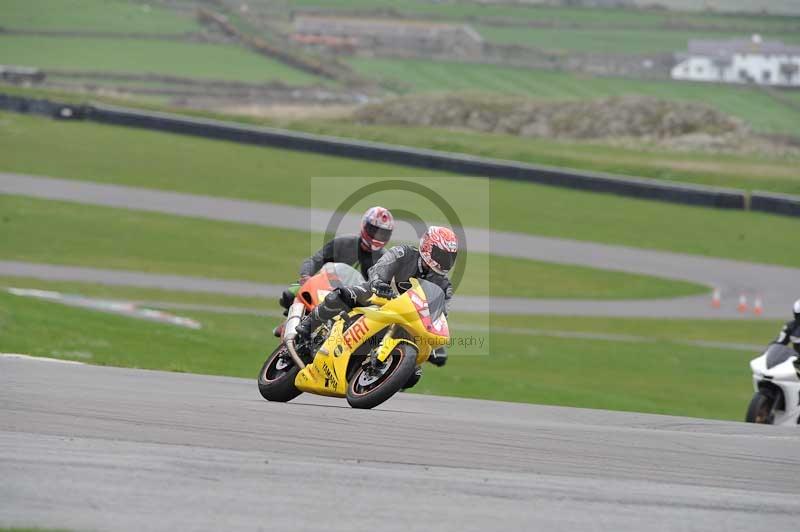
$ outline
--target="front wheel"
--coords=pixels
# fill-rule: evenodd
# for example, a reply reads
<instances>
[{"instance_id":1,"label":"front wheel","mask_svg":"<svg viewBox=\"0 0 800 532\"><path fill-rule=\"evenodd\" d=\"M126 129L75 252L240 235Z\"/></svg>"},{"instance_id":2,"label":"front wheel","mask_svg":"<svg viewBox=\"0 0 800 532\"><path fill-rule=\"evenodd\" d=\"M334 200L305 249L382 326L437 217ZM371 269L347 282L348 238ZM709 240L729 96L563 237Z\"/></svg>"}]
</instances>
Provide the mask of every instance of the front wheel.
<instances>
[{"instance_id":1,"label":"front wheel","mask_svg":"<svg viewBox=\"0 0 800 532\"><path fill-rule=\"evenodd\" d=\"M774 420L774 412L775 398L761 391L756 391L749 405L746 415L746 422L762 424L773 424Z\"/></svg>"},{"instance_id":2,"label":"front wheel","mask_svg":"<svg viewBox=\"0 0 800 532\"><path fill-rule=\"evenodd\" d=\"M367 359L362 366L358 368L348 384L347 393L347 400L352 408L370 409L383 403L400 390L409 380L416 368L417 347L402 341L395 347L381 367L375 367L371 360Z\"/></svg>"},{"instance_id":3,"label":"front wheel","mask_svg":"<svg viewBox=\"0 0 800 532\"><path fill-rule=\"evenodd\" d=\"M265 400L277 402L287 402L295 398L302 393L294 384L299 369L292 359L286 346L282 343L266 360L259 373L258 382L259 391Z\"/></svg>"}]
</instances>

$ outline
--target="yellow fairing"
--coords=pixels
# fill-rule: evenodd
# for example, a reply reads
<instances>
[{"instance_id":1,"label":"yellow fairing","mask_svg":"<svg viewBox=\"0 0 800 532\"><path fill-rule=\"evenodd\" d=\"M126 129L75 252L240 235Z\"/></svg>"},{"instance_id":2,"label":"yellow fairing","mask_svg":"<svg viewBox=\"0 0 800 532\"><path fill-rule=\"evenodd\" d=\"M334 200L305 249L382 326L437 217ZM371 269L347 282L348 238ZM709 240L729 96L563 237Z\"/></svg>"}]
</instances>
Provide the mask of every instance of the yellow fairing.
<instances>
[{"instance_id":1,"label":"yellow fairing","mask_svg":"<svg viewBox=\"0 0 800 532\"><path fill-rule=\"evenodd\" d=\"M346 378L346 372L351 352L344 353L344 344L336 341L342 339L343 320L337 320L329 337L315 357L313 362L300 371L295 380L295 386L301 391L337 397L345 397L347 385Z\"/></svg>"},{"instance_id":2,"label":"yellow fairing","mask_svg":"<svg viewBox=\"0 0 800 532\"><path fill-rule=\"evenodd\" d=\"M411 299L409 292L401 296L390 300L373 298L374 302L383 306L357 308L350 312L350 317L362 316L345 331L343 329L344 321L337 318L330 334L316 355L313 362L298 373L295 382L296 387L301 391L330 396L345 397L347 388L346 374L350 358L356 350L378 333L393 324L404 329L413 340L402 337L397 338L388 331L379 344L372 347L378 349L377 356L383 362L399 343L406 342L415 346L418 352L417 365L426 362L432 349L448 340L448 337L437 335L429 331L425 326ZM424 294L415 278L411 279L412 289L419 299L424 299Z\"/></svg>"}]
</instances>

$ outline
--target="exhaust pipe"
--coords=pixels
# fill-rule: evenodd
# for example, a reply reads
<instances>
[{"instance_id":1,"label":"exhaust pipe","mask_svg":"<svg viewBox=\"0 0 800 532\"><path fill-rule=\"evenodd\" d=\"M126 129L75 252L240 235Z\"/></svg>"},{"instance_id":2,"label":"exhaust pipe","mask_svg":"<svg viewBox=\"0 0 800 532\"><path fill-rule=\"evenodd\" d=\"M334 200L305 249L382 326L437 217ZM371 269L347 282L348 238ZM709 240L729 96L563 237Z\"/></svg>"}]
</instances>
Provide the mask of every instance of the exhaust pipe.
<instances>
[{"instance_id":1,"label":"exhaust pipe","mask_svg":"<svg viewBox=\"0 0 800 532\"><path fill-rule=\"evenodd\" d=\"M282 339L287 347L294 362L301 370L307 365L301 360L295 349L294 340L297 334L296 329L302 318L304 310L304 305L296 300L290 307L287 315L287 319L285 323L283 336Z\"/></svg>"}]
</instances>

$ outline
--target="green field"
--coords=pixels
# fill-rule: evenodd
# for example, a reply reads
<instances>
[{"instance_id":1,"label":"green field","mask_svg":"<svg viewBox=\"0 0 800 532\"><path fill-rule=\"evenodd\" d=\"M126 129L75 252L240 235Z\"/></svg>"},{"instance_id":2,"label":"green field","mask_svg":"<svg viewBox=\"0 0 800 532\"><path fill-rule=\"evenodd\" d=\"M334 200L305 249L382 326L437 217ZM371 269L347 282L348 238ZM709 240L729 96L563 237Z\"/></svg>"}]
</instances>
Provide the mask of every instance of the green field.
<instances>
[{"instance_id":1,"label":"green field","mask_svg":"<svg viewBox=\"0 0 800 532\"><path fill-rule=\"evenodd\" d=\"M409 59L357 58L350 61L354 68L363 75L380 78L408 92L482 91L524 95L539 99L556 100L580 100L632 94L646 95L671 100L688 100L706 103L725 113L741 118L758 131L769 133L781 133L800 137L800 111L776 101L760 90L743 87L684 82L635 80L618 78L602 77L489 65Z\"/></svg>"},{"instance_id":2,"label":"green field","mask_svg":"<svg viewBox=\"0 0 800 532\"><path fill-rule=\"evenodd\" d=\"M423 19L432 15L442 20L470 23L488 42L529 46L553 51L607 53L637 53L674 52L685 50L689 39L721 39L746 37L755 32L787 42L799 42L800 17L784 17L764 15L750 15L717 14L710 12L680 12L650 9L592 8L502 4L482 4L475 2L421 2L417 1L398 3L385 0L336 0L323 2L319 0L293 0L291 6L299 8L322 8L328 10L340 10L362 16L392 12L398 12ZM525 23L535 24L539 27L527 27Z\"/></svg>"},{"instance_id":3,"label":"green field","mask_svg":"<svg viewBox=\"0 0 800 532\"><path fill-rule=\"evenodd\" d=\"M763 32L787 32L795 29L800 22L793 16L722 14L710 12L680 12L652 9L599 8L563 7L506 3L452 2L429 2L414 0L398 3L392 0L290 0L289 5L294 8L320 8L351 11L390 10L403 13L423 15L435 15L452 20L466 20L478 17L500 19L507 19L513 22L526 21L593 27L617 26L662 29L667 25L712 25L721 29L738 28L744 26Z\"/></svg>"},{"instance_id":4,"label":"green field","mask_svg":"<svg viewBox=\"0 0 800 532\"><path fill-rule=\"evenodd\" d=\"M181 33L199 30L200 26L193 18L177 15L174 11L148 3L119 0L1 0L0 5L0 26L10 29L21 30L66 31L92 31L118 33Z\"/></svg>"},{"instance_id":5,"label":"green field","mask_svg":"<svg viewBox=\"0 0 800 532\"><path fill-rule=\"evenodd\" d=\"M747 32L715 32L692 30L655 31L648 28L634 29L600 28L579 29L547 28L503 27L480 25L475 27L486 41L500 44L528 46L556 52L574 52L628 54L673 53L686 50L690 39L707 39L722 40L747 37ZM770 34L768 38L782 40L788 44L800 42L800 35L795 33Z\"/></svg>"},{"instance_id":6,"label":"green field","mask_svg":"<svg viewBox=\"0 0 800 532\"><path fill-rule=\"evenodd\" d=\"M7 235L0 247L0 259L84 266L286 284L296 279L300 262L322 243L321 235L255 226L162 215L144 212L0 195L0 210L3 214L3 228ZM469 253L465 258L466 270L459 294L551 298L621 299L666 297L703 293L705 288L693 284L592 269Z\"/></svg>"},{"instance_id":7,"label":"green field","mask_svg":"<svg viewBox=\"0 0 800 532\"><path fill-rule=\"evenodd\" d=\"M5 36L0 35L0 63L50 68L142 74L147 73L198 78L256 82L281 81L290 84L307 84L315 82L316 78L271 59L232 45L132 39Z\"/></svg>"},{"instance_id":8,"label":"green field","mask_svg":"<svg viewBox=\"0 0 800 532\"><path fill-rule=\"evenodd\" d=\"M0 160L0 170L17 172L307 206L311 195L311 177L338 176L360 177L363 184L376 180L372 176L409 178L436 174L416 169L224 142L87 123L61 122L41 118L0 113L0 151L7 155ZM480 178L463 178L455 188L451 181L428 178L424 183L460 207L459 214L466 225L484 225L496 229L697 254L796 266L800 261L800 251L786 246L786 235L796 234L797 220L749 212L725 211L660 203L501 180L488 181ZM317 198L336 188L339 180L315 180ZM425 219L442 221L429 207L413 205ZM365 209L371 198L356 206ZM335 209L336 205L314 204Z\"/></svg>"},{"instance_id":9,"label":"green field","mask_svg":"<svg viewBox=\"0 0 800 532\"><path fill-rule=\"evenodd\" d=\"M149 288L94 284L66 281L52 281L23 277L8 277L0 276L0 291L4 291L8 288L36 289L60 292L64 294L77 295L100 299L145 302L150 306L157 306L164 303L184 305L219 306L262 313L277 317L281 316L282 308L278 307L277 300L273 298L266 299L258 296L247 297L213 293L190 292Z\"/></svg>"},{"instance_id":10,"label":"green field","mask_svg":"<svg viewBox=\"0 0 800 532\"><path fill-rule=\"evenodd\" d=\"M663 320L609 320L525 317L525 326L572 331L597 328L607 332L641 332L661 338L659 342L616 342L593 340L589 349L585 341L524 334L492 333L490 337L492 356L460 356L457 348L452 349L450 362L443 368L427 367L417 392L597 408L603 408L727 419L741 419L751 393L748 360L755 355L747 351L691 347L684 345L687 332L698 330L694 322ZM228 315L199 312L180 312L202 322L203 329L195 331L79 309L0 293L0 345L3 350L109 365L236 376L253 379L274 341L270 336L271 320L245 315ZM758 343L772 336L778 325L770 322L709 322L704 324L703 339L725 341L738 338ZM451 329L470 330L469 316L451 316ZM496 327L517 322L496 316L491 324Z\"/></svg>"}]
</instances>

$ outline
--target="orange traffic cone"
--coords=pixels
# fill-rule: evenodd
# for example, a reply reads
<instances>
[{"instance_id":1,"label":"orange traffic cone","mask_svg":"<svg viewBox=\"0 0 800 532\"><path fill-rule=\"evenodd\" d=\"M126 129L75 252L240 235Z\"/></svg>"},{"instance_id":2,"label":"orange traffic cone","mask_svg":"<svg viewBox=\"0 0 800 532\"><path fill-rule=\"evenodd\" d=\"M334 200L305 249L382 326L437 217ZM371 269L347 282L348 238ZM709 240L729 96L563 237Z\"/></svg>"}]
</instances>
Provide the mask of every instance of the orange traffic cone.
<instances>
[{"instance_id":1,"label":"orange traffic cone","mask_svg":"<svg viewBox=\"0 0 800 532\"><path fill-rule=\"evenodd\" d=\"M748 308L747 298L745 294L741 294L739 299L739 303L738 304L737 309L740 313L744 313L747 312Z\"/></svg>"},{"instance_id":2,"label":"orange traffic cone","mask_svg":"<svg viewBox=\"0 0 800 532\"><path fill-rule=\"evenodd\" d=\"M754 302L754 306L753 311L755 315L760 316L763 314L763 305L762 300L760 297L756 297L756 298Z\"/></svg>"},{"instance_id":3,"label":"orange traffic cone","mask_svg":"<svg viewBox=\"0 0 800 532\"><path fill-rule=\"evenodd\" d=\"M717 309L721 307L721 291L718 289L714 289L712 296L712 307Z\"/></svg>"}]
</instances>

